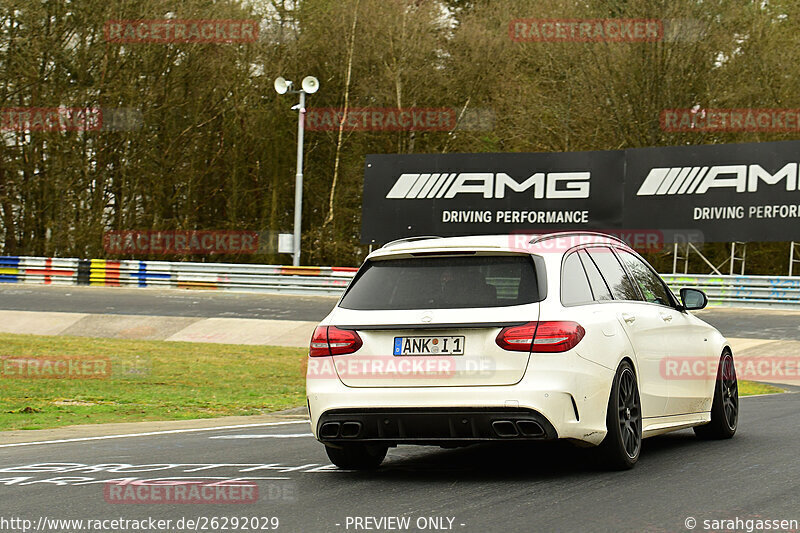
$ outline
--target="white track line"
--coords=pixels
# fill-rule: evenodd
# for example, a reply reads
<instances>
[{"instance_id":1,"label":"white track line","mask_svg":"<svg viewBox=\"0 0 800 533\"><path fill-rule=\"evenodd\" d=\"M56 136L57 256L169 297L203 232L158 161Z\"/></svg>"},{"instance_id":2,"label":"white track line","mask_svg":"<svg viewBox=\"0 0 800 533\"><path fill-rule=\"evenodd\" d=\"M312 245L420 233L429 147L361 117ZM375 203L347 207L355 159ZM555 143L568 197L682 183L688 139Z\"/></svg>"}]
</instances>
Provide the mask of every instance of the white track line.
<instances>
[{"instance_id":1,"label":"white track line","mask_svg":"<svg viewBox=\"0 0 800 533\"><path fill-rule=\"evenodd\" d=\"M289 421L266 423L235 425L204 428L189 429L169 430L141 433L77 438L8 444L0 444L0 448L16 447L75 442L124 438L159 435L195 432L259 427L275 426L302 423L308 423L310 420L299 420L295 421ZM756 395L745 396L739 399L784 394L791 393L794 391L787 391L787 393L771 393ZM257 438L250 435L249 438ZM228 438L238 438L236 437L225 437Z\"/></svg>"},{"instance_id":2,"label":"white track line","mask_svg":"<svg viewBox=\"0 0 800 533\"><path fill-rule=\"evenodd\" d=\"M302 423L308 423L310 420L297 420L295 421L288 421L265 423L248 424L212 427L205 428L185 429L169 430L129 434L114 435L76 438L45 441L30 442L6 444L0 444L0 448L51 444L113 439L148 436L186 433L193 432L212 431L244 428L274 426Z\"/></svg>"},{"instance_id":3,"label":"white track line","mask_svg":"<svg viewBox=\"0 0 800 533\"><path fill-rule=\"evenodd\" d=\"M209 439L251 439L274 438L298 438L313 437L313 433L299 433L295 434L244 434L226 435L209 437Z\"/></svg>"}]
</instances>

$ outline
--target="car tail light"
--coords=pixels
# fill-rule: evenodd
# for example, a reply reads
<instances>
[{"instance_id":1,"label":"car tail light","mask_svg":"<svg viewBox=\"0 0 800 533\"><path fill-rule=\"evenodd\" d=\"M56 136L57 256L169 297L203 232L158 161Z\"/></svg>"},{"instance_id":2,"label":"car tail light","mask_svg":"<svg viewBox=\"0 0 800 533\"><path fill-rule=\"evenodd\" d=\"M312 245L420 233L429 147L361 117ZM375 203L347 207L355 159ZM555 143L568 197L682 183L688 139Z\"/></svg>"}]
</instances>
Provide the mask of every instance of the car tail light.
<instances>
[{"instance_id":1,"label":"car tail light","mask_svg":"<svg viewBox=\"0 0 800 533\"><path fill-rule=\"evenodd\" d=\"M507 327L502 329L497 336L496 343L504 350L539 353L555 353L567 351L576 346L585 335L585 329L577 323L572 321L545 321L541 322L530 322L524 325Z\"/></svg>"},{"instance_id":2,"label":"car tail light","mask_svg":"<svg viewBox=\"0 0 800 533\"><path fill-rule=\"evenodd\" d=\"M319 326L315 328L311 341L309 352L309 357L315 357L330 356L330 349L328 345L327 331L328 327L326 326Z\"/></svg>"},{"instance_id":3,"label":"car tail light","mask_svg":"<svg viewBox=\"0 0 800 533\"><path fill-rule=\"evenodd\" d=\"M352 353L360 349L363 343L359 335L355 331L339 329L334 326L318 326L313 333L310 345L309 354L310 357L319 357L335 355L340 355Z\"/></svg>"},{"instance_id":4,"label":"car tail light","mask_svg":"<svg viewBox=\"0 0 800 533\"><path fill-rule=\"evenodd\" d=\"M533 342L538 324L538 322L530 322L520 326L505 327L501 330L496 337L496 343L502 348L506 350L515 351L530 352Z\"/></svg>"}]
</instances>

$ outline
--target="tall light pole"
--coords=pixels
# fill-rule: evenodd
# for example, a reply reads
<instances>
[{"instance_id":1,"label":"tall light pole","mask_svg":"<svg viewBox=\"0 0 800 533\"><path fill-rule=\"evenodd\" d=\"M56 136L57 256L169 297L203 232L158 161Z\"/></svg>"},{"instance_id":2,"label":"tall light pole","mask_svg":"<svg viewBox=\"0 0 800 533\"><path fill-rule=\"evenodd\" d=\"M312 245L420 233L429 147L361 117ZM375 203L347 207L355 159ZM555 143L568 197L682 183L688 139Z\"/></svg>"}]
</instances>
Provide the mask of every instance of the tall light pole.
<instances>
[{"instance_id":1,"label":"tall light pole","mask_svg":"<svg viewBox=\"0 0 800 533\"><path fill-rule=\"evenodd\" d=\"M299 94L299 104L291 109L298 109L298 112L297 169L296 174L295 193L293 247L293 266L299 266L300 262L303 184L303 153L304 137L305 99L306 94L313 94L319 90L319 81L314 76L308 76L303 79L300 90L292 90L292 82L280 77L275 80L274 87L277 93L282 95L287 93Z\"/></svg>"}]
</instances>

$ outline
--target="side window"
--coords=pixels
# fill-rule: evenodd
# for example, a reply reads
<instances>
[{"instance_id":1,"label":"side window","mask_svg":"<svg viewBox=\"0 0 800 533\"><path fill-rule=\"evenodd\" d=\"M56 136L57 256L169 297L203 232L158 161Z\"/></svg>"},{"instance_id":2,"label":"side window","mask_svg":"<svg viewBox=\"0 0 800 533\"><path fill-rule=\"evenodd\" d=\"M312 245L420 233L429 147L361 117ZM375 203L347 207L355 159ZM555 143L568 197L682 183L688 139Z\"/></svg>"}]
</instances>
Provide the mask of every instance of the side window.
<instances>
[{"instance_id":1,"label":"side window","mask_svg":"<svg viewBox=\"0 0 800 533\"><path fill-rule=\"evenodd\" d=\"M592 292L596 301L601 301L614 300L611 293L597 266L584 249L578 252L588 277Z\"/></svg>"},{"instance_id":2,"label":"side window","mask_svg":"<svg viewBox=\"0 0 800 533\"><path fill-rule=\"evenodd\" d=\"M659 277L639 258L627 251L623 250L617 250L620 258L638 284L645 301L671 307L672 302L667 289Z\"/></svg>"},{"instance_id":3,"label":"side window","mask_svg":"<svg viewBox=\"0 0 800 533\"><path fill-rule=\"evenodd\" d=\"M640 296L630 279L617 258L610 248L606 247L593 247L587 249L588 254L597 266L604 279L608 285L614 298L618 300L641 300Z\"/></svg>"},{"instance_id":4,"label":"side window","mask_svg":"<svg viewBox=\"0 0 800 533\"><path fill-rule=\"evenodd\" d=\"M561 300L563 305L579 305L593 302L592 292L580 259L577 252L573 252L567 256L563 263L561 279Z\"/></svg>"}]
</instances>

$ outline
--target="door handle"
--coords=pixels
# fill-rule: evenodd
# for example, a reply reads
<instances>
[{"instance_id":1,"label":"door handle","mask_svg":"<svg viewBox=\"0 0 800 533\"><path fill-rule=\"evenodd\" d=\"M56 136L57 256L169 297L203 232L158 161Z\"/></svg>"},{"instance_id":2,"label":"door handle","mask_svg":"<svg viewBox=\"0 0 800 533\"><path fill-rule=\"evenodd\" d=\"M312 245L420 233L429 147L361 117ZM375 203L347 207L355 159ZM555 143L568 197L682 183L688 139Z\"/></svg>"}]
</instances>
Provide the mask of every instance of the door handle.
<instances>
[{"instance_id":1,"label":"door handle","mask_svg":"<svg viewBox=\"0 0 800 533\"><path fill-rule=\"evenodd\" d=\"M660 315L663 321L668 322L672 321L673 318L672 315L664 313L661 313Z\"/></svg>"},{"instance_id":2,"label":"door handle","mask_svg":"<svg viewBox=\"0 0 800 533\"><path fill-rule=\"evenodd\" d=\"M630 324L634 322L635 322L636 318L635 316L627 313L622 313L621 315L623 319L625 322Z\"/></svg>"}]
</instances>

